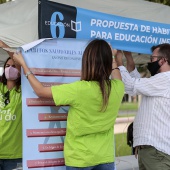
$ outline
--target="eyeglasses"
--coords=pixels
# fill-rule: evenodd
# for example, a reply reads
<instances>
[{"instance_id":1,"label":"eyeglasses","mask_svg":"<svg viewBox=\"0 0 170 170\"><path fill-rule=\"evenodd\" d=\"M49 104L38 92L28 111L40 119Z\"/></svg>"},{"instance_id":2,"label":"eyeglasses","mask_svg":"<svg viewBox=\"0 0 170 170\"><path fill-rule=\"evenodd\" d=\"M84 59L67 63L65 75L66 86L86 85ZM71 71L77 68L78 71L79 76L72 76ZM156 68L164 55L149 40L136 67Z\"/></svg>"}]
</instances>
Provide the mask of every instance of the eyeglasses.
<instances>
[{"instance_id":1,"label":"eyeglasses","mask_svg":"<svg viewBox=\"0 0 170 170\"><path fill-rule=\"evenodd\" d=\"M10 103L10 97L9 99L10 95L10 91L8 90L4 95L5 99L6 98L4 102L6 106L7 105Z\"/></svg>"},{"instance_id":2,"label":"eyeglasses","mask_svg":"<svg viewBox=\"0 0 170 170\"><path fill-rule=\"evenodd\" d=\"M151 55L150 58L151 63L155 57L156 58L161 59L163 57L161 56L155 56Z\"/></svg>"}]
</instances>

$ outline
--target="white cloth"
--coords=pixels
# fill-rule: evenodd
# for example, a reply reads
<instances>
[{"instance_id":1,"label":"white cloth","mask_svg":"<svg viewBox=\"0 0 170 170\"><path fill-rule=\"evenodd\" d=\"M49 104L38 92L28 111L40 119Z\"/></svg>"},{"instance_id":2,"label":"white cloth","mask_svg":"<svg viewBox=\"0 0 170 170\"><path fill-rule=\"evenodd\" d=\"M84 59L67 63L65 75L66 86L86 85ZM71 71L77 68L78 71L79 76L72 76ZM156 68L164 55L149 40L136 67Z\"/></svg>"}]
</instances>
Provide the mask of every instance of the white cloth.
<instances>
[{"instance_id":1,"label":"white cloth","mask_svg":"<svg viewBox=\"0 0 170 170\"><path fill-rule=\"evenodd\" d=\"M158 150L170 155L170 71L157 74L149 78L138 78L139 72L138 74L136 68L130 75L127 70L124 66L119 66L122 77L123 82L125 83L125 89L128 94L132 95L141 94L142 98L141 104L134 121L133 128L134 143L133 146L144 145L152 145ZM130 76L136 76L137 78L133 78Z\"/></svg>"}]
</instances>

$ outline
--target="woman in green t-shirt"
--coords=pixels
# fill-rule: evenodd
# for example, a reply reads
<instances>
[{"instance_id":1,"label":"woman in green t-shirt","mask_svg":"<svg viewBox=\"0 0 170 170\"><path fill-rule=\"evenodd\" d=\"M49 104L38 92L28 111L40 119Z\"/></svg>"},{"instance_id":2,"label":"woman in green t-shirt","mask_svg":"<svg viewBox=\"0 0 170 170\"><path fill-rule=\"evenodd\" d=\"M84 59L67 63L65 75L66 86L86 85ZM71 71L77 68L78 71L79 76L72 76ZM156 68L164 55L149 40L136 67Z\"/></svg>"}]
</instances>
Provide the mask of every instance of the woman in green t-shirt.
<instances>
[{"instance_id":1,"label":"woman in green t-shirt","mask_svg":"<svg viewBox=\"0 0 170 170\"><path fill-rule=\"evenodd\" d=\"M67 121L67 128L66 137L64 143L64 155L66 170L114 170L115 165L114 162L114 124L124 93L124 85L121 80L121 76L113 55L114 50L111 50L111 48L107 42L103 40L95 39L88 44L84 51L82 61L81 80L72 83L49 87L44 87L34 76L27 66L21 54L16 52L14 55L14 60L22 66L25 74L34 90L39 97L53 98L56 105L70 105Z\"/></svg>"},{"instance_id":2,"label":"woman in green t-shirt","mask_svg":"<svg viewBox=\"0 0 170 170\"><path fill-rule=\"evenodd\" d=\"M11 58L12 57L9 57L4 64L4 71L1 78L0 87L0 169L7 170L11 170L17 167L17 165L22 163L22 116L21 95L21 83L20 70L20 66L18 67ZM0 47L9 47L1 41L0 42ZM9 54L12 55L12 53Z\"/></svg>"}]
</instances>

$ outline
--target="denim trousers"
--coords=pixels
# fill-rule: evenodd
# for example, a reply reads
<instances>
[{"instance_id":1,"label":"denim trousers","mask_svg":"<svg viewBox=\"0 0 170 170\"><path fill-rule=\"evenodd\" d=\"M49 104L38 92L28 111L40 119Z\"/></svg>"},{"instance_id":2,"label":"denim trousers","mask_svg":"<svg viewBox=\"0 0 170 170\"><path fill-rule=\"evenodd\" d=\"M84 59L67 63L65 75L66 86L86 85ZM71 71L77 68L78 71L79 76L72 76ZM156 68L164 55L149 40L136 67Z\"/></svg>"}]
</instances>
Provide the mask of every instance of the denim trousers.
<instances>
[{"instance_id":1,"label":"denim trousers","mask_svg":"<svg viewBox=\"0 0 170 170\"><path fill-rule=\"evenodd\" d=\"M11 170L16 168L17 167L17 163L22 163L22 158L18 158L20 159L0 159L0 170Z\"/></svg>"},{"instance_id":2,"label":"denim trousers","mask_svg":"<svg viewBox=\"0 0 170 170\"><path fill-rule=\"evenodd\" d=\"M87 167L74 167L66 166L66 170L115 170L115 166L114 161L113 163L109 163L101 164L93 166Z\"/></svg>"}]
</instances>

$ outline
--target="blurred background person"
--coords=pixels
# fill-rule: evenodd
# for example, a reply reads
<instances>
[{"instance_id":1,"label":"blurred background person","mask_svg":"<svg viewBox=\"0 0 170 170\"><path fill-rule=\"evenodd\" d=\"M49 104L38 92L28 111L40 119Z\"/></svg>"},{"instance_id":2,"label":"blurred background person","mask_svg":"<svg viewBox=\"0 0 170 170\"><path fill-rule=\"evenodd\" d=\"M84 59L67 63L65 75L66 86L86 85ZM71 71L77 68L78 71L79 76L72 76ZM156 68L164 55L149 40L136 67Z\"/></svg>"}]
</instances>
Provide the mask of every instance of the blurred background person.
<instances>
[{"instance_id":1,"label":"blurred background person","mask_svg":"<svg viewBox=\"0 0 170 170\"><path fill-rule=\"evenodd\" d=\"M21 67L16 65L11 57L9 57L6 61L3 68L4 71L1 78L0 87L0 170L11 170L15 168L16 168L18 163L22 163L22 115L21 94L21 85L20 68ZM3 48L10 48L4 42L0 41L0 47ZM14 54L9 52L8 54L11 56Z\"/></svg>"}]
</instances>

